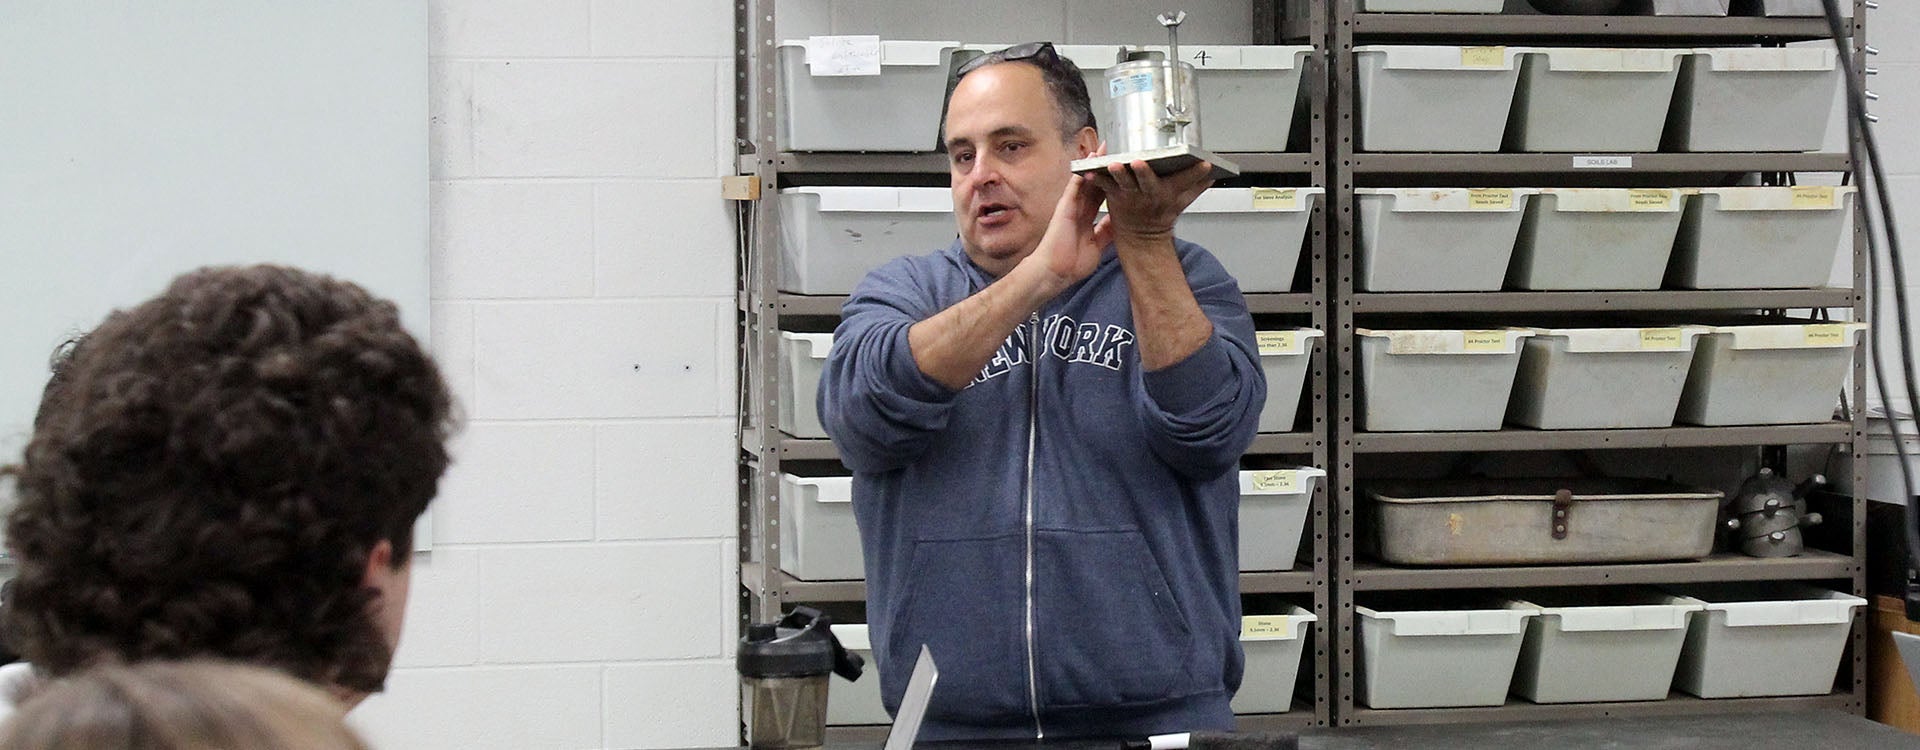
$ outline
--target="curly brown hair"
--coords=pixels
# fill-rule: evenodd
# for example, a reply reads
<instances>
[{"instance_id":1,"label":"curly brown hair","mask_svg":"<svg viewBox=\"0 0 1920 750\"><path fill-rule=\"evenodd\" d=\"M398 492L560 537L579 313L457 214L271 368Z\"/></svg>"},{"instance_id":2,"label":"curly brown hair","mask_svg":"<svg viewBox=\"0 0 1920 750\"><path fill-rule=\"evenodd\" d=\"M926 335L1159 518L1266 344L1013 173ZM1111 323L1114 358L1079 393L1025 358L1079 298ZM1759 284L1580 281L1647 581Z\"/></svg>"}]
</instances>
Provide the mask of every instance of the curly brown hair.
<instances>
[{"instance_id":1,"label":"curly brown hair","mask_svg":"<svg viewBox=\"0 0 1920 750\"><path fill-rule=\"evenodd\" d=\"M19 566L2 614L9 644L44 672L58 677L98 663L219 657L272 667L313 682L367 693L381 689L393 655L368 608L380 594L362 583L372 549L382 540L392 543L394 569L408 564L412 524L426 510L449 459L444 445L452 427L450 396L433 361L401 326L395 306L348 282L283 266L205 268L179 277L158 298L113 314L72 347L47 387L23 461L3 471L16 481L18 504L6 521L7 543Z\"/></svg>"}]
</instances>

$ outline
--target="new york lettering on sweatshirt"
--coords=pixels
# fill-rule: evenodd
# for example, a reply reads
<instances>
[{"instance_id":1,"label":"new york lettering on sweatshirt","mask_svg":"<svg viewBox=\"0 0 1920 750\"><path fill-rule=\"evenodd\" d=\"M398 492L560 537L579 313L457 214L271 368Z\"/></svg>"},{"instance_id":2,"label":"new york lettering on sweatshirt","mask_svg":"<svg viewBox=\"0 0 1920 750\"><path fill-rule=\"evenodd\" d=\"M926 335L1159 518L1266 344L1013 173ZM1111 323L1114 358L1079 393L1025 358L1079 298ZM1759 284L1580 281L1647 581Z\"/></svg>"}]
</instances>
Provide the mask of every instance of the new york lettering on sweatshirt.
<instances>
[{"instance_id":1,"label":"new york lettering on sweatshirt","mask_svg":"<svg viewBox=\"0 0 1920 750\"><path fill-rule=\"evenodd\" d=\"M1124 361L1124 349L1136 342L1133 331L1119 325L1094 322L1081 323L1064 314L1056 313L1045 318L1040 325L1042 346L1039 353L1072 364L1088 364L1119 372ZM1009 336L989 362L973 380L972 384L982 383L1028 364L1032 328L1022 325Z\"/></svg>"}]
</instances>

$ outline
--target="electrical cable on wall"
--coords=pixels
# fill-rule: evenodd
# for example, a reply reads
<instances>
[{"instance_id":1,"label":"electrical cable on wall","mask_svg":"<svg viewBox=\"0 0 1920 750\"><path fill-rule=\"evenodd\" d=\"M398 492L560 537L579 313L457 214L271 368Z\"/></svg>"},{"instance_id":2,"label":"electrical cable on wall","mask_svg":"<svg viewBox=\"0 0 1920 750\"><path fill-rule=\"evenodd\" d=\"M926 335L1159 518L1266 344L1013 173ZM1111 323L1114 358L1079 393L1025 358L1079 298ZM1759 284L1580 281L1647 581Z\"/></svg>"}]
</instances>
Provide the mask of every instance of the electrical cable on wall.
<instances>
[{"instance_id":1,"label":"electrical cable on wall","mask_svg":"<svg viewBox=\"0 0 1920 750\"><path fill-rule=\"evenodd\" d=\"M1867 239L1869 264L1868 349L1873 367L1872 380L1877 395L1888 413L1888 424L1906 496L1902 531L1906 543L1909 574L1905 597L1908 620L1920 620L1920 585L1914 578L1911 565L1920 560L1920 511L1915 508L1916 482L1897 414L1889 392L1882 341L1886 320L1883 295L1874 293L1880 278L1890 278L1897 317L1892 326L1897 335L1895 351L1903 378L1903 392L1910 411L1920 404L1920 386L1916 386L1909 324L1911 317L1904 281L1906 277L1891 200L1877 142L1866 112L1864 85L1856 76L1853 56L1838 0L1822 0L1830 32L1837 48L1846 95L1849 131L1849 152L1859 183L1870 173L1874 200L1868 200L1863 190L1861 218ZM1884 276L1876 235L1876 207L1880 226L1884 226L1887 270L1892 276Z\"/></svg>"}]
</instances>

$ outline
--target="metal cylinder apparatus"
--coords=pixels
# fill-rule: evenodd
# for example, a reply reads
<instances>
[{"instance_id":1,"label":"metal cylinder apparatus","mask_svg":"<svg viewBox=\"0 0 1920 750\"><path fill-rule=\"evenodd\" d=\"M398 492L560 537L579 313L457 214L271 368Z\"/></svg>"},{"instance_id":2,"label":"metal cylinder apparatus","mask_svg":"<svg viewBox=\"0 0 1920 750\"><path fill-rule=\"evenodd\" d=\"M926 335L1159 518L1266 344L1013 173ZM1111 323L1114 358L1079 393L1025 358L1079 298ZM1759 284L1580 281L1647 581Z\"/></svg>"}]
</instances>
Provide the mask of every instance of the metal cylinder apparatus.
<instances>
[{"instance_id":1,"label":"metal cylinder apparatus","mask_svg":"<svg viewBox=\"0 0 1920 750\"><path fill-rule=\"evenodd\" d=\"M1105 71L1110 107L1106 140L1109 153L1130 153L1185 145L1198 147L1200 143L1198 100L1193 65L1169 60L1160 52L1141 52Z\"/></svg>"}]
</instances>

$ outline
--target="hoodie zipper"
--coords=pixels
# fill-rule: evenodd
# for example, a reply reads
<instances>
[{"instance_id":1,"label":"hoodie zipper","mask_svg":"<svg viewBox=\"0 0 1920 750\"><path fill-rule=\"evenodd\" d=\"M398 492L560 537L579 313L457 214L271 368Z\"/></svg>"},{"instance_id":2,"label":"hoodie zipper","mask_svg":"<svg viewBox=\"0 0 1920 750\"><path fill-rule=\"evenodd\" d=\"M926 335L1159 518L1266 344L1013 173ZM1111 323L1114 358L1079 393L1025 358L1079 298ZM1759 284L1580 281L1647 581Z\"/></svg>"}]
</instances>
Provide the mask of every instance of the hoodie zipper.
<instances>
[{"instance_id":1,"label":"hoodie zipper","mask_svg":"<svg viewBox=\"0 0 1920 750\"><path fill-rule=\"evenodd\" d=\"M1030 315L1030 333L1028 342L1028 353L1030 381L1029 398L1029 426L1026 456L1025 507L1025 631L1028 689L1036 740L1043 740L1045 736L1038 711L1035 620L1034 611L1034 584L1035 572L1034 549L1034 480L1039 374L1038 340L1040 333L1040 320L1037 312Z\"/></svg>"}]
</instances>

